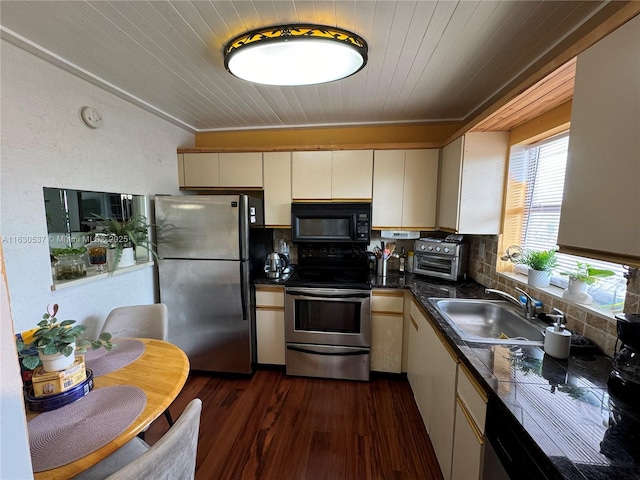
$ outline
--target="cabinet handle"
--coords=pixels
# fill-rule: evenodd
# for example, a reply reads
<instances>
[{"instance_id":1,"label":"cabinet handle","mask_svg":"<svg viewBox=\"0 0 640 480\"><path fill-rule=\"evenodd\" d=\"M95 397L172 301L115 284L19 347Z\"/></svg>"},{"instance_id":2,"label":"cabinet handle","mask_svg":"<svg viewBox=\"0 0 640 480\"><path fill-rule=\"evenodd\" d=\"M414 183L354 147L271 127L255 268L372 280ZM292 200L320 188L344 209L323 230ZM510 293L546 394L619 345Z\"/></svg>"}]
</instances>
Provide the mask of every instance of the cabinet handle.
<instances>
[{"instance_id":1,"label":"cabinet handle","mask_svg":"<svg viewBox=\"0 0 640 480\"><path fill-rule=\"evenodd\" d=\"M413 318L414 317L410 316L410 320L412 325L415 329L417 331L419 331L419 328L417 324Z\"/></svg>"},{"instance_id":2,"label":"cabinet handle","mask_svg":"<svg viewBox=\"0 0 640 480\"><path fill-rule=\"evenodd\" d=\"M456 396L456 400L458 404L473 432L476 437L479 444L484 444L484 436L476 424L466 406L460 397Z\"/></svg>"}]
</instances>

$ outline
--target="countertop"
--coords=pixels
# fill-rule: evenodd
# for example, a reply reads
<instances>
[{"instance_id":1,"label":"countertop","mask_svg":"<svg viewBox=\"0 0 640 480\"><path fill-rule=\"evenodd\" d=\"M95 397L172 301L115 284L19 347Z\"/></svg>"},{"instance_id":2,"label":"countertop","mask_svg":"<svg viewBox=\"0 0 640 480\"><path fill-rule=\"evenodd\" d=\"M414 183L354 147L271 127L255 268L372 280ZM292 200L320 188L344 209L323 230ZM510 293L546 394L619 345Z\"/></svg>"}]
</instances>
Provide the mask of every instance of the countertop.
<instances>
[{"instance_id":1,"label":"countertop","mask_svg":"<svg viewBox=\"0 0 640 480\"><path fill-rule=\"evenodd\" d=\"M573 480L598 479L640 479L640 412L629 407L608 392L607 379L612 363L610 358L604 355L571 355L568 360L558 360L546 355L541 347L468 343L462 340L455 331L439 314L430 298L500 298L484 293L485 287L471 280L455 283L411 274L401 275L390 273L384 278L371 276L371 288L408 288L434 320L436 325L458 356L489 394L489 402L498 401L513 415L513 428L518 430L520 440L540 465L553 477ZM261 284L285 284L263 279L255 282Z\"/></svg>"}]
</instances>

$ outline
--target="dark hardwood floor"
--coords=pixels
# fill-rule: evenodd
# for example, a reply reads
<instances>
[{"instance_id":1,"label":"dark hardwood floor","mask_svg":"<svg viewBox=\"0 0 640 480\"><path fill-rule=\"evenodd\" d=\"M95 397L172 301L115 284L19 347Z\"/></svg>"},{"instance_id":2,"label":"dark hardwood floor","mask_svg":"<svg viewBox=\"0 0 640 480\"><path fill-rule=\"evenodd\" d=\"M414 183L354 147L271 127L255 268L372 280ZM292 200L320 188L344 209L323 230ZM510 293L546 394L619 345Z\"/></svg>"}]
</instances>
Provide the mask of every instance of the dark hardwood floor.
<instances>
[{"instance_id":1,"label":"dark hardwood floor","mask_svg":"<svg viewBox=\"0 0 640 480\"><path fill-rule=\"evenodd\" d=\"M170 409L173 419L177 418L191 399L198 397L203 401L197 460L196 480L221 479L307 480L398 479L442 479L430 441L422 423L407 379L378 377L368 382L359 382L289 377L280 371L258 370L252 378L224 378L193 373L183 390ZM162 415L150 426L145 439L152 445L169 427Z\"/></svg>"}]
</instances>

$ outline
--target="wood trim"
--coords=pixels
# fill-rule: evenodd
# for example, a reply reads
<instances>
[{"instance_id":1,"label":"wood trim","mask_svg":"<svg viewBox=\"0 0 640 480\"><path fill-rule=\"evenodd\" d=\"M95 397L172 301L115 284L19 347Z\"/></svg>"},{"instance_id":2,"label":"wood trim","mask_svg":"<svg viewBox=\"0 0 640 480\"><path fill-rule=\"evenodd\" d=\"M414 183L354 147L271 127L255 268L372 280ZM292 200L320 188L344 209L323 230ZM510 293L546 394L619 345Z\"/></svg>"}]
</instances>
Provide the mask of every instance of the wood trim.
<instances>
[{"instance_id":1,"label":"wood trim","mask_svg":"<svg viewBox=\"0 0 640 480\"><path fill-rule=\"evenodd\" d=\"M261 285L256 285L255 287L257 292L257 290L268 292L275 292L280 293L284 292L284 286L273 286L269 285L265 286Z\"/></svg>"},{"instance_id":2,"label":"wood trim","mask_svg":"<svg viewBox=\"0 0 640 480\"><path fill-rule=\"evenodd\" d=\"M443 227L438 228L439 231L451 233L457 233L457 230L453 228Z\"/></svg>"},{"instance_id":3,"label":"wood trim","mask_svg":"<svg viewBox=\"0 0 640 480\"><path fill-rule=\"evenodd\" d=\"M285 309L285 307L273 306L261 306L257 305L255 308L257 309L255 310L266 311L284 311Z\"/></svg>"},{"instance_id":4,"label":"wood trim","mask_svg":"<svg viewBox=\"0 0 640 480\"><path fill-rule=\"evenodd\" d=\"M409 314L409 318L412 325L415 329L417 331L419 331L419 327L417 323L414 318L410 315Z\"/></svg>"},{"instance_id":5,"label":"wood trim","mask_svg":"<svg viewBox=\"0 0 640 480\"><path fill-rule=\"evenodd\" d=\"M371 313L380 315L391 316L404 317L404 312L392 311L375 310L371 310Z\"/></svg>"},{"instance_id":6,"label":"wood trim","mask_svg":"<svg viewBox=\"0 0 640 480\"><path fill-rule=\"evenodd\" d=\"M488 401L488 395L484 389L470 372L468 368L462 363L460 363L460 367L463 372L481 398L486 404Z\"/></svg>"},{"instance_id":7,"label":"wood trim","mask_svg":"<svg viewBox=\"0 0 640 480\"><path fill-rule=\"evenodd\" d=\"M384 297L382 296L393 297L404 297L404 292L395 290L393 289L377 289L373 288L375 289L371 291L373 296L377 296Z\"/></svg>"},{"instance_id":8,"label":"wood trim","mask_svg":"<svg viewBox=\"0 0 640 480\"><path fill-rule=\"evenodd\" d=\"M473 418L468 410L466 406L460 397L456 395L456 401L458 405L462 411L478 442L481 446L485 441L484 436L481 432L479 428L476 424Z\"/></svg>"},{"instance_id":9,"label":"wood trim","mask_svg":"<svg viewBox=\"0 0 640 480\"><path fill-rule=\"evenodd\" d=\"M265 228L282 229L291 229L291 225L279 225L271 224L267 224L266 223Z\"/></svg>"},{"instance_id":10,"label":"wood trim","mask_svg":"<svg viewBox=\"0 0 640 480\"><path fill-rule=\"evenodd\" d=\"M559 244L560 250L562 253L566 253L574 255L597 259L634 267L640 267L640 257L630 255L620 254L609 252L604 252L599 250L595 250Z\"/></svg>"},{"instance_id":11,"label":"wood trim","mask_svg":"<svg viewBox=\"0 0 640 480\"><path fill-rule=\"evenodd\" d=\"M437 149L443 146L443 139L438 141L422 142L392 143L370 143L343 145L344 144L316 145L299 145L291 144L274 147L265 146L247 147L240 146L220 147L201 147L179 148L176 153L239 153L262 152L266 153L277 152L316 151L368 150L392 150Z\"/></svg>"}]
</instances>

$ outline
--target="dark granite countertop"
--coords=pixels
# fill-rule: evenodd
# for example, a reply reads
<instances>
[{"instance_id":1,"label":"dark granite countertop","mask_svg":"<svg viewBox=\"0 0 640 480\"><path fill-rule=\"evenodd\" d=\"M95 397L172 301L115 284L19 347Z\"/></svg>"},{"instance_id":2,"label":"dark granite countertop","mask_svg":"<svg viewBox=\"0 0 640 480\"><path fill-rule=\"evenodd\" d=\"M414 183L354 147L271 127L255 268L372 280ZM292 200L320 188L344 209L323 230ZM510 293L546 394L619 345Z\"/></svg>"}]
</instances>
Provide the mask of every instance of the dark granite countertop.
<instances>
[{"instance_id":1,"label":"dark granite countertop","mask_svg":"<svg viewBox=\"0 0 640 480\"><path fill-rule=\"evenodd\" d=\"M607 379L612 364L610 358L603 355L571 355L568 360L558 360L546 355L541 347L469 343L462 341L453 328L443 319L429 299L434 297L463 298L500 298L484 293L485 287L473 281L455 283L409 274L404 276L390 274L385 278L371 276L372 288L409 288L434 320L438 329L449 341L450 345L480 383L485 386L491 401L499 400L511 413L521 435L520 439L539 464L554 477L569 479L640 479L640 413L607 392Z\"/></svg>"}]
</instances>

